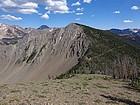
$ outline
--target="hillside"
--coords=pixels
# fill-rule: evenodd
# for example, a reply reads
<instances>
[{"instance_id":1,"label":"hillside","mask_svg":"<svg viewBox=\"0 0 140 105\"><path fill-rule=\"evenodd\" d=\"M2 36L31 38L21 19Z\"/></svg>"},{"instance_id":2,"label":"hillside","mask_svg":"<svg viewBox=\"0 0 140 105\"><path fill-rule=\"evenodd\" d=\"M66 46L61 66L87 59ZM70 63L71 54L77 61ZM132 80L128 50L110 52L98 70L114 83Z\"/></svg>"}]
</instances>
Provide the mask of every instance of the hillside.
<instances>
[{"instance_id":1,"label":"hillside","mask_svg":"<svg viewBox=\"0 0 140 105\"><path fill-rule=\"evenodd\" d=\"M99 30L86 26L80 25L81 27L84 31L91 43L90 44L89 48L84 56L85 57L80 58L78 64L65 74L63 74L59 77L57 78L66 78L74 74L81 73L97 73L109 75L113 76L115 78L119 78L135 80L136 79L137 80L140 76L140 53L140 47L136 44L132 42L128 41L120 36L117 35L109 32L107 31Z\"/></svg>"},{"instance_id":2,"label":"hillside","mask_svg":"<svg viewBox=\"0 0 140 105\"><path fill-rule=\"evenodd\" d=\"M133 42L139 45L140 45L140 35L138 36L130 35L129 35L122 36L128 40Z\"/></svg>"},{"instance_id":3,"label":"hillside","mask_svg":"<svg viewBox=\"0 0 140 105\"><path fill-rule=\"evenodd\" d=\"M131 87L127 83L120 80L114 79L108 76L98 75L88 74L90 75L77 75L74 77L67 79L61 79L51 80L43 82L32 82L28 83L12 84L0 84L0 105L140 105L140 92L137 90L135 90Z\"/></svg>"},{"instance_id":4,"label":"hillside","mask_svg":"<svg viewBox=\"0 0 140 105\"><path fill-rule=\"evenodd\" d=\"M44 81L47 79L55 78L55 76L59 75L66 72L78 63L78 59L82 57L88 48L89 43L90 42L86 40L86 37L79 25L74 24L70 24L64 28L49 28L42 30L38 30L30 28L28 29L23 30L25 36L19 39L17 39L16 43L12 44L12 39L9 39L11 42L7 44L3 43L0 46L0 52L1 56L0 61L0 83L13 83L31 81ZM8 26L11 27L13 26Z\"/></svg>"},{"instance_id":5,"label":"hillside","mask_svg":"<svg viewBox=\"0 0 140 105\"><path fill-rule=\"evenodd\" d=\"M12 43L13 39L9 41L11 42L7 44L3 43L0 46L0 52L1 56L0 61L0 83L16 83L23 82L40 81L44 81L48 79L52 79L56 77L61 78L70 77L78 73L82 73L90 74L94 73L110 75L116 78L131 79L132 81L137 80L140 76L140 47L133 43L115 34L109 32L96 29L82 25L73 23L63 28L49 28L42 30L38 30L30 28L31 29L22 29L23 36L19 39L16 40L16 43ZM21 33L16 33L17 37ZM12 28L13 31L16 28ZM12 27L11 25L7 27Z\"/></svg>"}]
</instances>

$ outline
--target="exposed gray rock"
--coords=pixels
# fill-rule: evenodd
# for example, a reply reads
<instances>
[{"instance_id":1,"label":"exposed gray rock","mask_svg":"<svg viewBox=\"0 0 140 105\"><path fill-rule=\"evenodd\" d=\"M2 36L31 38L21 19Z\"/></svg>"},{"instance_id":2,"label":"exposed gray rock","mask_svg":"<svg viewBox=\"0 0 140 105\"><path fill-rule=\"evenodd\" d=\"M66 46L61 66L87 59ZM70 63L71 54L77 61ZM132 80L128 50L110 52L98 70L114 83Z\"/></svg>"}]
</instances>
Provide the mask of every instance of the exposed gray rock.
<instances>
[{"instance_id":1,"label":"exposed gray rock","mask_svg":"<svg viewBox=\"0 0 140 105\"><path fill-rule=\"evenodd\" d=\"M7 24L0 23L0 44L4 44L2 45L7 44L5 45L13 44L17 43L17 40L23 38L27 33L22 27L16 26L15 25L11 26L5 25Z\"/></svg>"},{"instance_id":2,"label":"exposed gray rock","mask_svg":"<svg viewBox=\"0 0 140 105\"><path fill-rule=\"evenodd\" d=\"M12 38L17 38L15 43L5 44L1 44L0 47L0 83L13 83L31 81L44 81L44 80L56 77L56 76L66 72L78 63L79 58L80 58L84 55L87 50L90 43L90 42L87 38L81 27L75 24L71 24L64 28L50 28L42 30L31 29L27 29L25 30L17 26L6 26L8 27L7 31L4 31L4 33L1 33L1 36L8 37ZM7 36L8 30L9 28L11 32Z\"/></svg>"}]
</instances>

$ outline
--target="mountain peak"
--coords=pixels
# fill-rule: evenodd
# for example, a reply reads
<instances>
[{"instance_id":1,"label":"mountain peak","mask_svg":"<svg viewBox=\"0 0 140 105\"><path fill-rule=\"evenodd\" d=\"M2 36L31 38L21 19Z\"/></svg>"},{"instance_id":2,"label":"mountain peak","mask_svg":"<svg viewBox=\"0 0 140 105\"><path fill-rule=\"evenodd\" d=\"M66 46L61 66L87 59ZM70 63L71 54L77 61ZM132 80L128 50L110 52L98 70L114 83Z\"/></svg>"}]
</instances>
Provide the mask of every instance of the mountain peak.
<instances>
[{"instance_id":1,"label":"mountain peak","mask_svg":"<svg viewBox=\"0 0 140 105\"><path fill-rule=\"evenodd\" d=\"M16 43L18 39L22 38L26 33L22 27L15 25L9 25L1 23L0 24L0 44L7 44L5 45L11 44L15 44Z\"/></svg>"},{"instance_id":2,"label":"mountain peak","mask_svg":"<svg viewBox=\"0 0 140 105\"><path fill-rule=\"evenodd\" d=\"M2 30L8 27L8 25L1 23L0 24L0 30Z\"/></svg>"},{"instance_id":3,"label":"mountain peak","mask_svg":"<svg viewBox=\"0 0 140 105\"><path fill-rule=\"evenodd\" d=\"M48 28L50 28L46 25L42 25L38 28L36 29L41 30Z\"/></svg>"}]
</instances>

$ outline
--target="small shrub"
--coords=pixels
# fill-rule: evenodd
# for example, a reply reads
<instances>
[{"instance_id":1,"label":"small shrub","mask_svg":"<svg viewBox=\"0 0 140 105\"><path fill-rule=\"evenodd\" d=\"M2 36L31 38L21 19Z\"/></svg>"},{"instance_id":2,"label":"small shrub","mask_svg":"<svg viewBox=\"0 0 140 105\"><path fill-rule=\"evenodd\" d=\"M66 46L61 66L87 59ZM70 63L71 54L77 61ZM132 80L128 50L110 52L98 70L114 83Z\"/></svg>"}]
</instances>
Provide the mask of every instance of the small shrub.
<instances>
[{"instance_id":1,"label":"small shrub","mask_svg":"<svg viewBox=\"0 0 140 105\"><path fill-rule=\"evenodd\" d=\"M43 86L48 86L48 83L44 83L44 84L41 85Z\"/></svg>"},{"instance_id":2,"label":"small shrub","mask_svg":"<svg viewBox=\"0 0 140 105\"><path fill-rule=\"evenodd\" d=\"M78 105L86 105L86 103L84 102L79 102Z\"/></svg>"},{"instance_id":3,"label":"small shrub","mask_svg":"<svg viewBox=\"0 0 140 105\"><path fill-rule=\"evenodd\" d=\"M19 90L11 90L11 93L18 93L22 91Z\"/></svg>"},{"instance_id":4,"label":"small shrub","mask_svg":"<svg viewBox=\"0 0 140 105\"><path fill-rule=\"evenodd\" d=\"M84 88L88 86L89 85L88 82L84 81L86 82L83 82L82 84Z\"/></svg>"},{"instance_id":5,"label":"small shrub","mask_svg":"<svg viewBox=\"0 0 140 105\"><path fill-rule=\"evenodd\" d=\"M46 98L46 96L40 94L35 96L39 97L37 98Z\"/></svg>"},{"instance_id":6,"label":"small shrub","mask_svg":"<svg viewBox=\"0 0 140 105\"><path fill-rule=\"evenodd\" d=\"M110 88L108 86L104 86L98 83L96 85L95 83L96 87L101 88Z\"/></svg>"},{"instance_id":7,"label":"small shrub","mask_svg":"<svg viewBox=\"0 0 140 105\"><path fill-rule=\"evenodd\" d=\"M108 101L105 103L110 104L117 104L117 102L115 101Z\"/></svg>"},{"instance_id":8,"label":"small shrub","mask_svg":"<svg viewBox=\"0 0 140 105\"><path fill-rule=\"evenodd\" d=\"M99 99L97 99L93 102L98 103L103 102Z\"/></svg>"},{"instance_id":9,"label":"small shrub","mask_svg":"<svg viewBox=\"0 0 140 105\"><path fill-rule=\"evenodd\" d=\"M0 88L6 87L6 84L0 84Z\"/></svg>"},{"instance_id":10,"label":"small shrub","mask_svg":"<svg viewBox=\"0 0 140 105\"><path fill-rule=\"evenodd\" d=\"M48 91L44 90L46 91L41 92L44 94L48 94Z\"/></svg>"}]
</instances>

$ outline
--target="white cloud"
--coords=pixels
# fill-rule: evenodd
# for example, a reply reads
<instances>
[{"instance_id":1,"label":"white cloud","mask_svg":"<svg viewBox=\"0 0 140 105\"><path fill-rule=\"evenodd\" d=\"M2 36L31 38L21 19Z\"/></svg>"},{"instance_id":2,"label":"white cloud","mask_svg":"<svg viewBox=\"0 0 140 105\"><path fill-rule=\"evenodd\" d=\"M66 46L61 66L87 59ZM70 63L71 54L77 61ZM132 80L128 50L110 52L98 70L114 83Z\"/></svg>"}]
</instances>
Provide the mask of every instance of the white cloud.
<instances>
[{"instance_id":1,"label":"white cloud","mask_svg":"<svg viewBox=\"0 0 140 105\"><path fill-rule=\"evenodd\" d=\"M6 5L4 6L16 6L16 4L10 0L2 0L4 1L1 0L2 3Z\"/></svg>"},{"instance_id":2,"label":"white cloud","mask_svg":"<svg viewBox=\"0 0 140 105\"><path fill-rule=\"evenodd\" d=\"M35 9L38 8L38 4L37 3L29 2L27 2L31 0L24 0L26 1L18 0L3 0L5 1L1 0L0 1L1 2L0 7L1 9L7 12L13 13L17 13L26 14L38 13L39 12Z\"/></svg>"},{"instance_id":3,"label":"white cloud","mask_svg":"<svg viewBox=\"0 0 140 105\"><path fill-rule=\"evenodd\" d=\"M37 12L38 5L42 5L46 6L45 8L47 11L51 11L55 13L69 13L69 8L68 8L66 0L0 0L0 8L5 11L8 12L16 13L27 14L38 13L38 10Z\"/></svg>"},{"instance_id":4,"label":"white cloud","mask_svg":"<svg viewBox=\"0 0 140 105\"><path fill-rule=\"evenodd\" d=\"M120 11L115 11L112 13L119 14L120 14Z\"/></svg>"},{"instance_id":5,"label":"white cloud","mask_svg":"<svg viewBox=\"0 0 140 105\"><path fill-rule=\"evenodd\" d=\"M47 20L49 19L49 17L47 13L46 12L45 14L40 17Z\"/></svg>"},{"instance_id":6,"label":"white cloud","mask_svg":"<svg viewBox=\"0 0 140 105\"><path fill-rule=\"evenodd\" d=\"M47 10L47 14L51 14L51 13L50 9L48 12Z\"/></svg>"},{"instance_id":7,"label":"white cloud","mask_svg":"<svg viewBox=\"0 0 140 105\"><path fill-rule=\"evenodd\" d=\"M76 15L83 15L83 13L76 13Z\"/></svg>"},{"instance_id":8,"label":"white cloud","mask_svg":"<svg viewBox=\"0 0 140 105\"><path fill-rule=\"evenodd\" d=\"M73 11L69 12L71 13L75 13L74 9Z\"/></svg>"},{"instance_id":9,"label":"white cloud","mask_svg":"<svg viewBox=\"0 0 140 105\"><path fill-rule=\"evenodd\" d=\"M134 21L130 20L125 20L122 22L127 23L132 23Z\"/></svg>"},{"instance_id":10,"label":"white cloud","mask_svg":"<svg viewBox=\"0 0 140 105\"><path fill-rule=\"evenodd\" d=\"M38 8L38 4L30 2L28 2L26 3L21 5L21 7L26 8Z\"/></svg>"},{"instance_id":11,"label":"white cloud","mask_svg":"<svg viewBox=\"0 0 140 105\"><path fill-rule=\"evenodd\" d=\"M91 17L95 17L95 15L91 15Z\"/></svg>"},{"instance_id":12,"label":"white cloud","mask_svg":"<svg viewBox=\"0 0 140 105\"><path fill-rule=\"evenodd\" d=\"M82 4L79 2L75 2L77 3L74 3L70 6L78 6Z\"/></svg>"},{"instance_id":13,"label":"white cloud","mask_svg":"<svg viewBox=\"0 0 140 105\"><path fill-rule=\"evenodd\" d=\"M79 18L74 19L77 20L77 21L81 19Z\"/></svg>"},{"instance_id":14,"label":"white cloud","mask_svg":"<svg viewBox=\"0 0 140 105\"><path fill-rule=\"evenodd\" d=\"M45 9L48 10L53 11L55 13L61 13L61 14L65 13L69 13L69 7L68 9L66 0L49 0L45 1L47 6L46 7Z\"/></svg>"},{"instance_id":15,"label":"white cloud","mask_svg":"<svg viewBox=\"0 0 140 105\"><path fill-rule=\"evenodd\" d=\"M84 3L91 3L92 0L83 0Z\"/></svg>"},{"instance_id":16,"label":"white cloud","mask_svg":"<svg viewBox=\"0 0 140 105\"><path fill-rule=\"evenodd\" d=\"M38 15L44 15L42 13L38 13Z\"/></svg>"},{"instance_id":17,"label":"white cloud","mask_svg":"<svg viewBox=\"0 0 140 105\"><path fill-rule=\"evenodd\" d=\"M7 14L9 15L2 15L0 16L2 20L3 19L14 21L22 20L22 18L21 17L17 17Z\"/></svg>"},{"instance_id":18,"label":"white cloud","mask_svg":"<svg viewBox=\"0 0 140 105\"><path fill-rule=\"evenodd\" d=\"M38 12L38 11L34 9L21 9L17 11L20 13L25 14L39 13Z\"/></svg>"},{"instance_id":19,"label":"white cloud","mask_svg":"<svg viewBox=\"0 0 140 105\"><path fill-rule=\"evenodd\" d=\"M84 8L78 8L75 10L79 11L83 11Z\"/></svg>"},{"instance_id":20,"label":"white cloud","mask_svg":"<svg viewBox=\"0 0 140 105\"><path fill-rule=\"evenodd\" d=\"M136 6L132 6L131 9L134 10L139 10L140 8L140 7Z\"/></svg>"}]
</instances>

